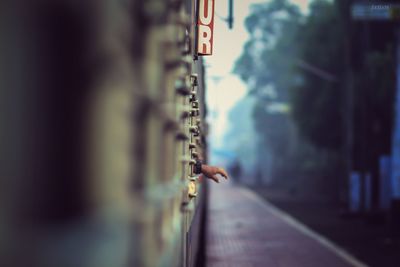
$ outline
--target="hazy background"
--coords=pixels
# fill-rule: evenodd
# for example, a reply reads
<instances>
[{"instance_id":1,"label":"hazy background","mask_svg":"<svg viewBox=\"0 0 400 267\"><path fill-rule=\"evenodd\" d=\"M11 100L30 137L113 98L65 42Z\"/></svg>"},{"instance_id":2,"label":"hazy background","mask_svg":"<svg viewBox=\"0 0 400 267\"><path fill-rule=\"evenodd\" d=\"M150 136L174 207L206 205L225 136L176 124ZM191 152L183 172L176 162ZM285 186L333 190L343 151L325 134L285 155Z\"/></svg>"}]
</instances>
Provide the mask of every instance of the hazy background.
<instances>
[{"instance_id":1,"label":"hazy background","mask_svg":"<svg viewBox=\"0 0 400 267\"><path fill-rule=\"evenodd\" d=\"M214 164L227 166L235 158L239 158L240 161L245 161L243 165L245 172L250 175L246 177L245 182L253 183L255 178L254 173L257 163L257 142L253 142L258 138L255 132L254 124L252 113L256 102L254 96L248 94L248 87L238 75L232 72L236 62L242 54L245 44L249 39L250 35L245 26L245 21L251 12L251 6L258 3L267 3L271 1L255 0L247 1L235 1L234 10L234 29L229 29L227 24L224 20L228 15L228 1L216 1L216 16L214 32L214 53L211 57L206 57L208 121L211 125L208 139L210 144L210 160ZM309 0L294 0L288 1L297 5L303 14L307 14Z\"/></svg>"}]
</instances>

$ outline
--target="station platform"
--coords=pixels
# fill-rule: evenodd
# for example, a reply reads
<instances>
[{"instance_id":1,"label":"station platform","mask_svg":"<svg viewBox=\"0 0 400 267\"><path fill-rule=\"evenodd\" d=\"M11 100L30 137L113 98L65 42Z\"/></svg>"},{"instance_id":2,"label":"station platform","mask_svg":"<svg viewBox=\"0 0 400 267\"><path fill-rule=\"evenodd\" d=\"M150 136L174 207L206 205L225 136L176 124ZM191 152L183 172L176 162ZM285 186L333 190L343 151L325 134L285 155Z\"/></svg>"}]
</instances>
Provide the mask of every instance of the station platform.
<instances>
[{"instance_id":1,"label":"station platform","mask_svg":"<svg viewBox=\"0 0 400 267\"><path fill-rule=\"evenodd\" d=\"M210 183L207 241L206 261L208 267L363 267L367 266L339 247L324 237L313 231L260 197L248 189L233 184L228 181L224 181L219 184Z\"/></svg>"}]
</instances>

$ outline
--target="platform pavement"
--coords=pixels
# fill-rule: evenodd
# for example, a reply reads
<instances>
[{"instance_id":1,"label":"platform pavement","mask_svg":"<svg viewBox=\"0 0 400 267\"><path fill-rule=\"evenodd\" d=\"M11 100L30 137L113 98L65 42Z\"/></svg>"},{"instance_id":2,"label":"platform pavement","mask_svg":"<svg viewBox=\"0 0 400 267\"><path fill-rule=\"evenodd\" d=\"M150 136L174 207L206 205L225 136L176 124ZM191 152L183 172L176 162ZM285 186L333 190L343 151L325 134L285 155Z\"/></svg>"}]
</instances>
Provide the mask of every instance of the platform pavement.
<instances>
[{"instance_id":1,"label":"platform pavement","mask_svg":"<svg viewBox=\"0 0 400 267\"><path fill-rule=\"evenodd\" d=\"M363 267L367 266L330 241L305 226L290 216L247 189L225 181L220 184L211 184L210 189L206 259L207 267Z\"/></svg>"}]
</instances>

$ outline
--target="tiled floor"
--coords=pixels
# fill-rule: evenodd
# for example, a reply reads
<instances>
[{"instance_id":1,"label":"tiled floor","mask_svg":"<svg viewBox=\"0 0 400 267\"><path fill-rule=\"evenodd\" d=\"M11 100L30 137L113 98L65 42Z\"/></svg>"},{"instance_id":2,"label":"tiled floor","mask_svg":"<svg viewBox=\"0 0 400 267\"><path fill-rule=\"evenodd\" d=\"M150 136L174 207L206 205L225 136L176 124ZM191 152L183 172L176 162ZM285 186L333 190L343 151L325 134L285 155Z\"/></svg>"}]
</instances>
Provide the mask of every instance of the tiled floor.
<instances>
[{"instance_id":1,"label":"tiled floor","mask_svg":"<svg viewBox=\"0 0 400 267\"><path fill-rule=\"evenodd\" d=\"M210 192L207 246L207 267L214 267L344 267L355 266L359 267L366 266L344 251L323 237L313 232L286 214L276 208L247 189L227 183L210 185Z\"/></svg>"}]
</instances>

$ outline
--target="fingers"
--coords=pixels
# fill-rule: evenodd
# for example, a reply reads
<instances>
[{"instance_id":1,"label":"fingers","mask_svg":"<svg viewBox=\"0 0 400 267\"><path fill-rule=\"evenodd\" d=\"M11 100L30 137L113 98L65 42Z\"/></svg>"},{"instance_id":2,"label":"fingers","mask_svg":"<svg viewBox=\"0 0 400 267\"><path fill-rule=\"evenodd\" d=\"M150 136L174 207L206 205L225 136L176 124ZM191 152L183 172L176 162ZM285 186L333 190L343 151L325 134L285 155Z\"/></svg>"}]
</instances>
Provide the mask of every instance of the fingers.
<instances>
[{"instance_id":1,"label":"fingers","mask_svg":"<svg viewBox=\"0 0 400 267\"><path fill-rule=\"evenodd\" d=\"M204 176L215 181L217 183L219 183L219 178L217 177L217 173L218 174L222 176L226 179L228 179L228 175L224 169L223 168L219 168L214 166L202 165L202 171Z\"/></svg>"},{"instance_id":2,"label":"fingers","mask_svg":"<svg viewBox=\"0 0 400 267\"><path fill-rule=\"evenodd\" d=\"M221 175L226 179L228 179L228 175L224 169L220 168L218 168L217 171L217 173Z\"/></svg>"},{"instance_id":3,"label":"fingers","mask_svg":"<svg viewBox=\"0 0 400 267\"><path fill-rule=\"evenodd\" d=\"M208 177L213 180L217 183L219 183L219 180L217 176L215 175L210 176L212 177Z\"/></svg>"}]
</instances>

